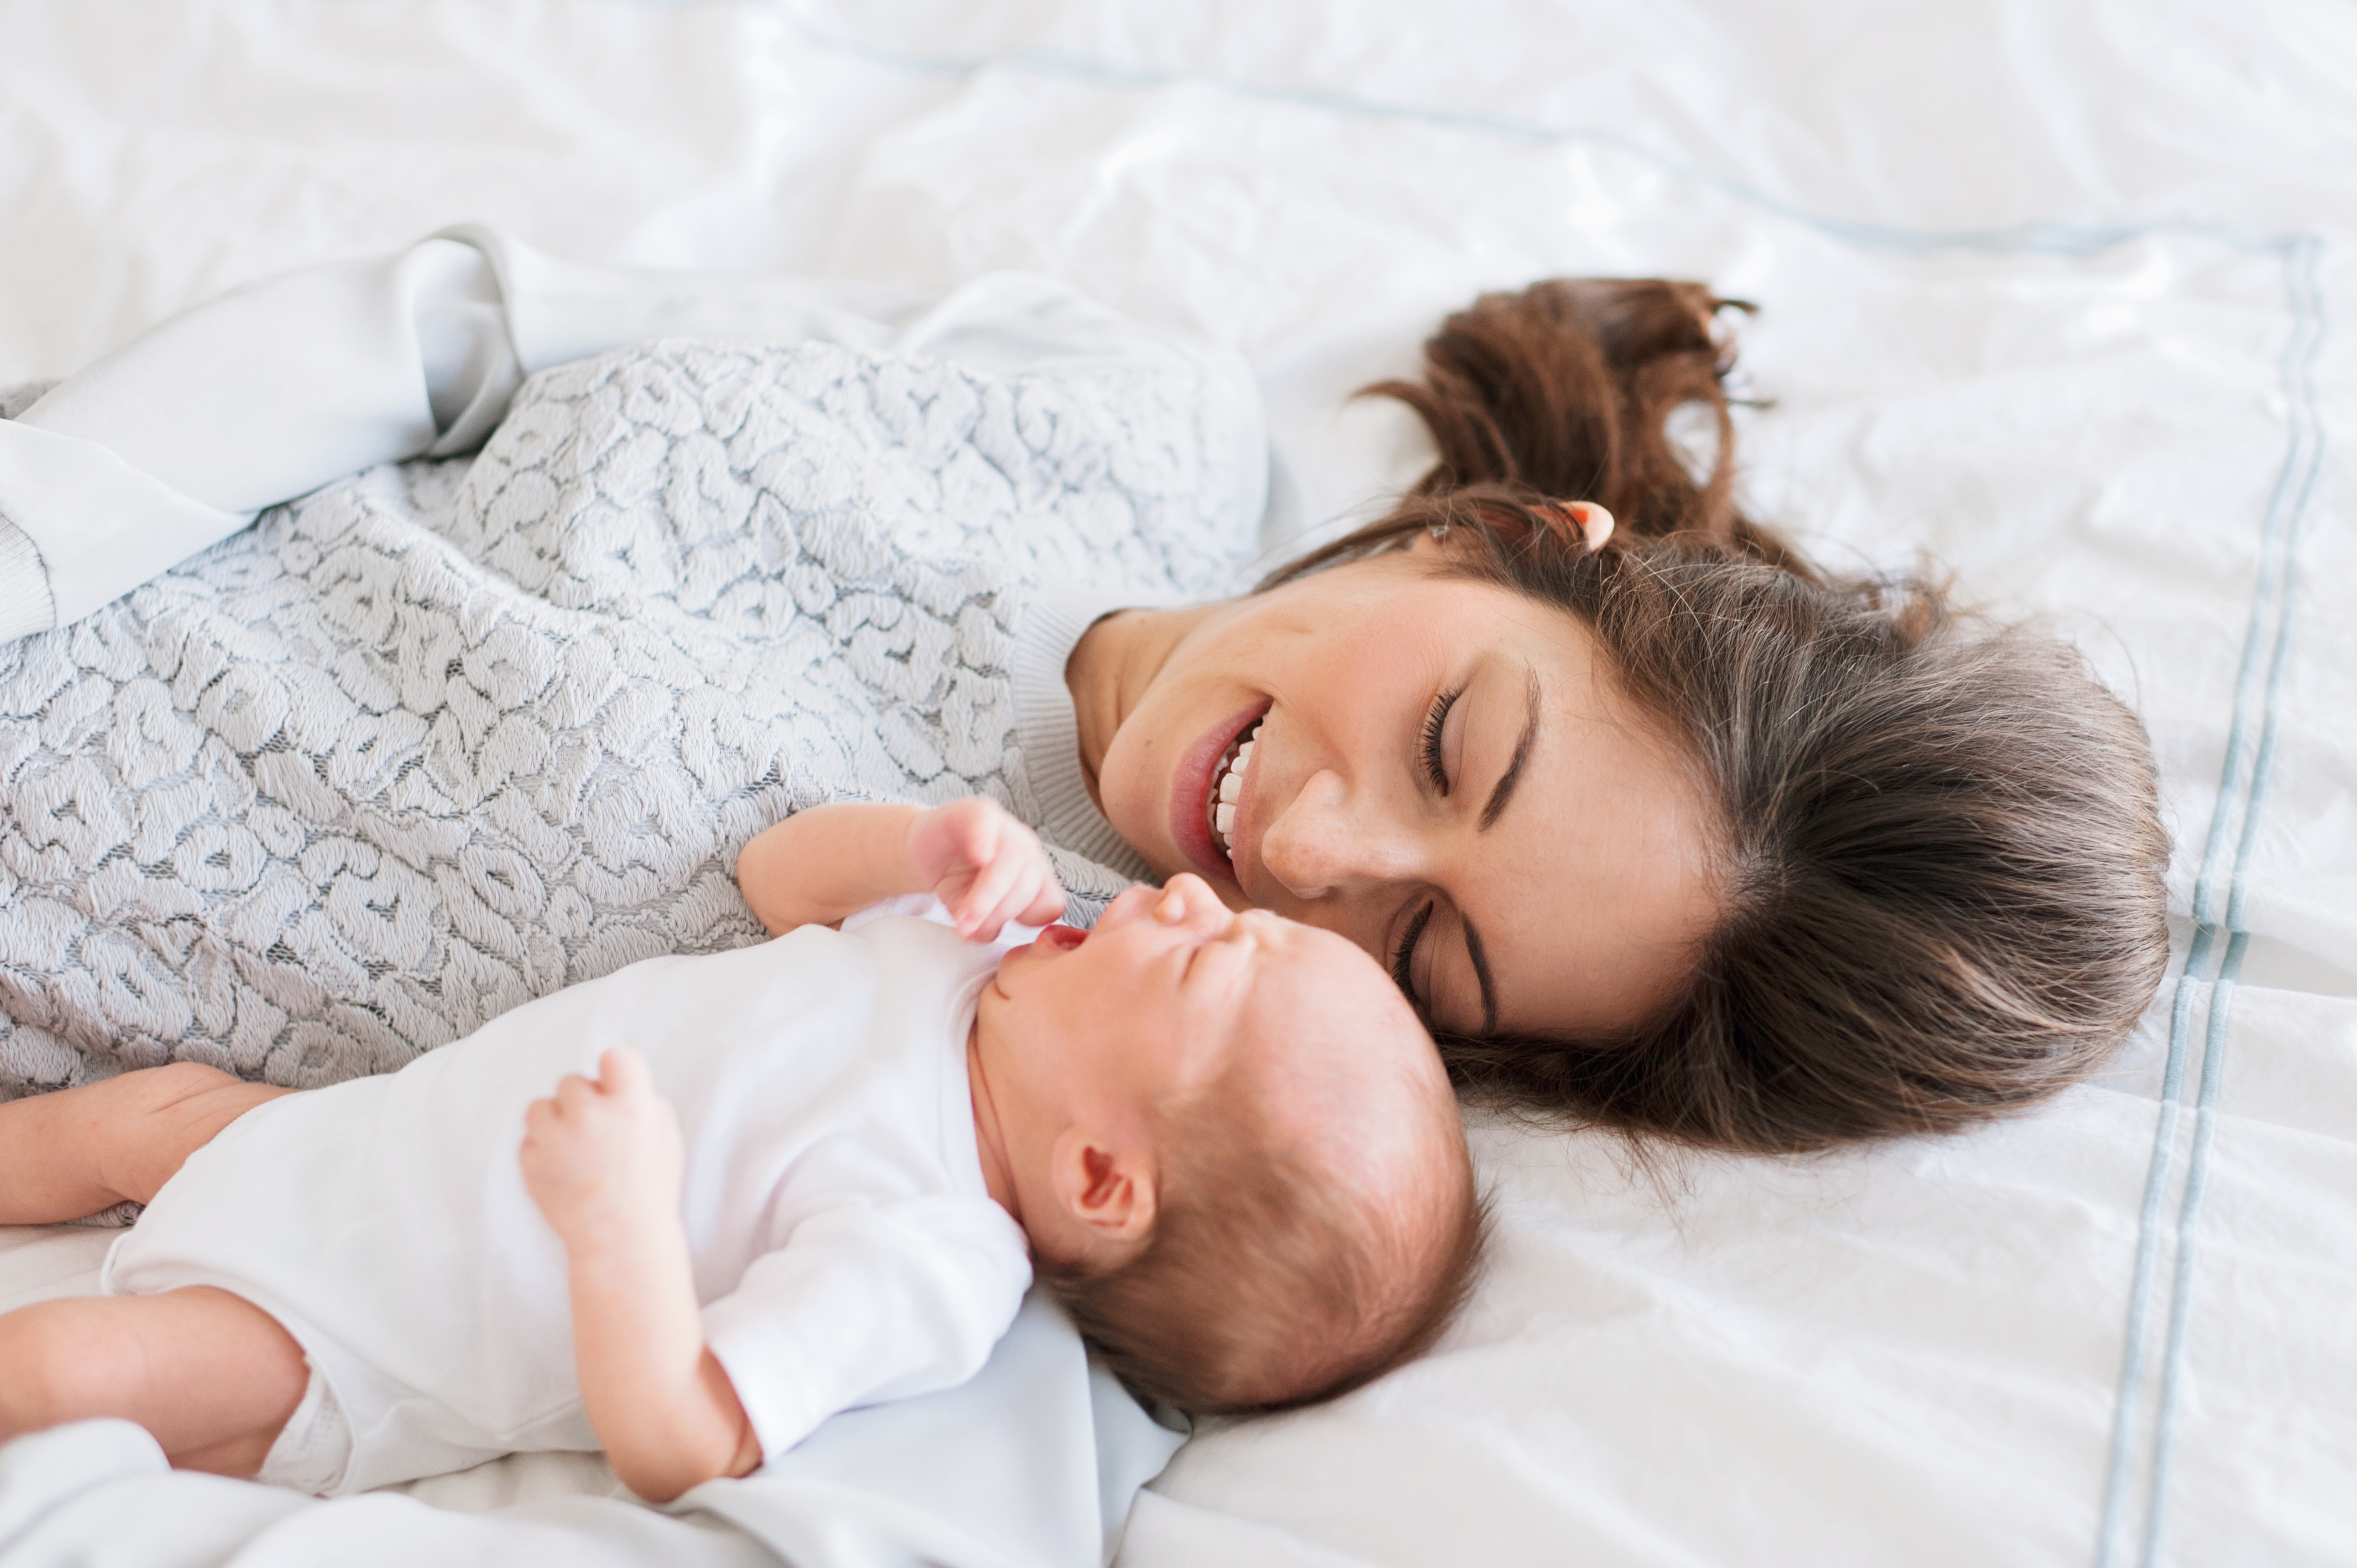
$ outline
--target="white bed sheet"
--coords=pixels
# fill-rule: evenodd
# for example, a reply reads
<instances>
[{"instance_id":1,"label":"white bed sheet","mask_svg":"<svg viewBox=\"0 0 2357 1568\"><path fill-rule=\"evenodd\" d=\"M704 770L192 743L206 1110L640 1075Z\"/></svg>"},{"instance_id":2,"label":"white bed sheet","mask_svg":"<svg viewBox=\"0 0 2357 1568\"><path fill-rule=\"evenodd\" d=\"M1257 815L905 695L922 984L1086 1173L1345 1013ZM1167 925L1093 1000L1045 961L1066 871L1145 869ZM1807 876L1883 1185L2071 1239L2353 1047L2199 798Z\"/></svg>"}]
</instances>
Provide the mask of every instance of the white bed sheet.
<instances>
[{"instance_id":1,"label":"white bed sheet","mask_svg":"<svg viewBox=\"0 0 2357 1568\"><path fill-rule=\"evenodd\" d=\"M1799 1162L1690 1160L1658 1183L1631 1177L1601 1142L1480 1131L1505 1219L1498 1266L1469 1319L1432 1358L1331 1407L1199 1435L1140 1501L1123 1553L1129 1563L2331 1563L2357 1549L2357 632L2341 610L2357 565L2347 464L2357 369L2346 327L2357 216L2357 11L2325 0L2207 6L1991 0L1960 5L1360 0L782 5L542 0L7 0L0 22L0 382L66 373L176 307L285 265L393 247L454 220L485 220L556 252L660 266L822 271L942 288L994 267L1055 273L1127 310L1232 342L1260 368L1302 521L1340 517L1414 472L1418 453L1398 414L1340 398L1371 376L1411 369L1421 333L1473 291L1563 273L1684 273L1769 307L1747 333L1749 492L1828 559L1904 564L1931 550L1974 601L2068 628L2147 715L2166 769L2180 954L2154 1011L2112 1070L2042 1114L1960 1138ZM81 1240L45 1232L0 1255L0 1289L25 1289ZM458 1538L405 1511L382 1560ZM451 1482L444 1501L496 1504L509 1477ZM662 1549L617 1524L612 1560Z\"/></svg>"}]
</instances>

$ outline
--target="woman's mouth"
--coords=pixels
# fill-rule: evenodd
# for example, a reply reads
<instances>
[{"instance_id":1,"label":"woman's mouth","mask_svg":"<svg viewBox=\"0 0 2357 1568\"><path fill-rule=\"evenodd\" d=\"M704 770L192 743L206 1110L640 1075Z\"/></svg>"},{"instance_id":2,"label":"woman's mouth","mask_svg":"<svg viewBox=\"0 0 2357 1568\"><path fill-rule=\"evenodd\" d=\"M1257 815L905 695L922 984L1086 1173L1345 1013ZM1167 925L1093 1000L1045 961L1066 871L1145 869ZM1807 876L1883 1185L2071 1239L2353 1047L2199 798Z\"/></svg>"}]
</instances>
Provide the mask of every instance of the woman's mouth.
<instances>
[{"instance_id":1,"label":"woman's mouth","mask_svg":"<svg viewBox=\"0 0 2357 1568\"><path fill-rule=\"evenodd\" d=\"M1216 886L1233 884L1235 875L1232 856L1243 787L1249 778L1250 747L1272 704L1265 700L1237 714L1193 744L1176 769L1169 806L1171 836L1190 867Z\"/></svg>"},{"instance_id":2,"label":"woman's mouth","mask_svg":"<svg viewBox=\"0 0 2357 1568\"><path fill-rule=\"evenodd\" d=\"M1232 837L1243 783L1264 716L1224 752L1213 770L1206 802L1208 822L1214 845L1232 863Z\"/></svg>"}]
</instances>

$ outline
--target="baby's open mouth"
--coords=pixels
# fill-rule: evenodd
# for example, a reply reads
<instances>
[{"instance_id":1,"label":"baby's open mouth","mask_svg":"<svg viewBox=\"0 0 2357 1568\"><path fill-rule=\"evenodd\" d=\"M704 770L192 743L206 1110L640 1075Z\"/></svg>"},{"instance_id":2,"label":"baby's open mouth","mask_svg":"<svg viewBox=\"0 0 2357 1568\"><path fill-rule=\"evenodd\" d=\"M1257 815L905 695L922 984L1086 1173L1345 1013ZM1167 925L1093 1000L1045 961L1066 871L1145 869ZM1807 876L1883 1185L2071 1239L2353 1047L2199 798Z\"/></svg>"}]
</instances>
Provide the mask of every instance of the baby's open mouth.
<instances>
[{"instance_id":1,"label":"baby's open mouth","mask_svg":"<svg viewBox=\"0 0 2357 1568\"><path fill-rule=\"evenodd\" d=\"M1207 800L1207 814L1214 845L1232 862L1232 847L1230 837L1235 824L1244 776L1248 771L1257 733L1265 717L1256 721L1223 754L1212 772Z\"/></svg>"}]
</instances>

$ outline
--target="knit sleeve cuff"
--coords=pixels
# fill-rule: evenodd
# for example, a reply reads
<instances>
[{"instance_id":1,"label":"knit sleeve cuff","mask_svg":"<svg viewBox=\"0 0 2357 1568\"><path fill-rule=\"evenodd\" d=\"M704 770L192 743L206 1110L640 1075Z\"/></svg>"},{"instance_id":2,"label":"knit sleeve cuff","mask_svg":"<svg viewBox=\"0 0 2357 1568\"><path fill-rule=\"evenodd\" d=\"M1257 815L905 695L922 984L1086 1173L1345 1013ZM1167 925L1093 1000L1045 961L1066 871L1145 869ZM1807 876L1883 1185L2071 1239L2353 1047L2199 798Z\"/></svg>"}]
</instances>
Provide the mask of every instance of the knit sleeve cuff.
<instances>
[{"instance_id":1,"label":"knit sleeve cuff","mask_svg":"<svg viewBox=\"0 0 2357 1568\"><path fill-rule=\"evenodd\" d=\"M1039 831L1051 844L1088 859L1133 881L1150 878L1151 870L1101 811L1088 791L1081 763L1076 712L1065 678L1065 664L1082 637L1095 621L1119 609L1160 603L1151 596L1071 585L1049 585L1032 594L1016 628L1011 671L1017 736L1027 774L1040 810Z\"/></svg>"}]
</instances>

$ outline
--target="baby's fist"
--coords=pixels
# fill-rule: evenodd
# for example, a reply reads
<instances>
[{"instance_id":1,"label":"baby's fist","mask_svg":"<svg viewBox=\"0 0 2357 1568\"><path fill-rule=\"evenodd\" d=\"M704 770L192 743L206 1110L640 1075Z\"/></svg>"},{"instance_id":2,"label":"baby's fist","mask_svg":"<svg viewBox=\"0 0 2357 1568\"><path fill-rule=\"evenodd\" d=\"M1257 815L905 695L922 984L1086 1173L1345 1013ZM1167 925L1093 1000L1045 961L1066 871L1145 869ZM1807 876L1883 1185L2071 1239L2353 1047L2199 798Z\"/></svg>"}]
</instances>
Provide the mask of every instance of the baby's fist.
<instances>
[{"instance_id":1,"label":"baby's fist","mask_svg":"<svg viewBox=\"0 0 2357 1568\"><path fill-rule=\"evenodd\" d=\"M962 936L978 941L994 941L1008 920L1037 926L1054 920L1064 909L1065 894L1042 845L1033 832L990 799L972 796L923 812L910 824L908 854L918 882L929 887L951 913Z\"/></svg>"},{"instance_id":2,"label":"baby's fist","mask_svg":"<svg viewBox=\"0 0 2357 1568\"><path fill-rule=\"evenodd\" d=\"M571 1074L560 1080L554 1094L528 1107L520 1159L525 1187L554 1230L570 1244L576 1234L677 1216L683 1162L681 1136L674 1109L655 1091L647 1065L635 1052L619 1047L603 1053L595 1079Z\"/></svg>"}]
</instances>

